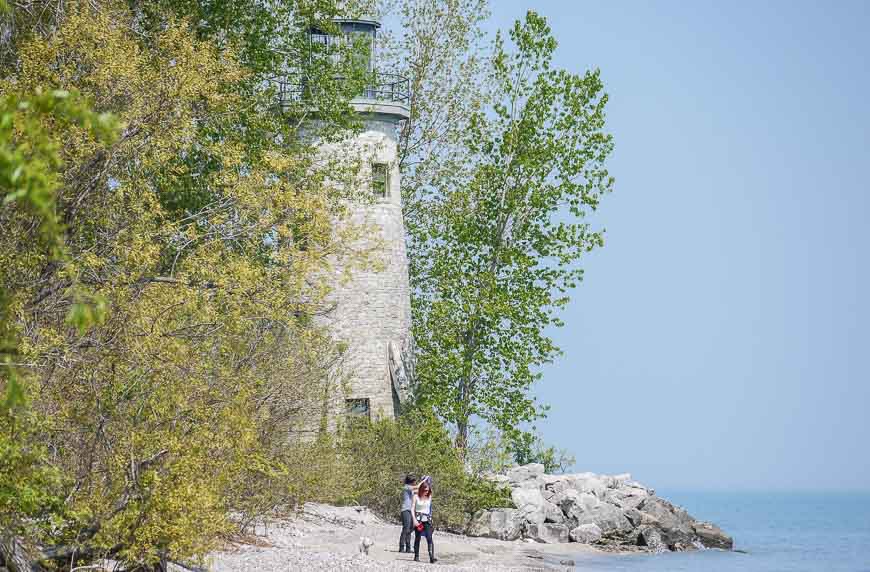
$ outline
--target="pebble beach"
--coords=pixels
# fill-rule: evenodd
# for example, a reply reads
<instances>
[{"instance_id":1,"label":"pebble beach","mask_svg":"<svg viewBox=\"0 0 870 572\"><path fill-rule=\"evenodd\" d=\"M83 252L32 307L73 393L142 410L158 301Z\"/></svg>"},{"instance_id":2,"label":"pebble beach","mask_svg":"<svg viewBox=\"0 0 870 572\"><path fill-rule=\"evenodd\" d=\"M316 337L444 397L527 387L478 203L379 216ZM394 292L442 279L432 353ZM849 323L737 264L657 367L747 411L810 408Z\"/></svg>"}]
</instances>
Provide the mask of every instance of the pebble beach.
<instances>
[{"instance_id":1,"label":"pebble beach","mask_svg":"<svg viewBox=\"0 0 870 572\"><path fill-rule=\"evenodd\" d=\"M421 562L413 562L413 554L398 553L399 526L382 520L363 507L333 507L326 505L306 505L306 509L295 516L260 524L252 535L211 555L208 562L208 569L214 572L361 571L420 571L431 568L444 572L464 572L573 570L573 556L581 552L596 552L593 548L577 545L545 545L524 540L512 541L470 537L440 532L435 534L437 564L429 564L423 539L420 552ZM360 541L364 536L374 542L366 555L360 551Z\"/></svg>"}]
</instances>

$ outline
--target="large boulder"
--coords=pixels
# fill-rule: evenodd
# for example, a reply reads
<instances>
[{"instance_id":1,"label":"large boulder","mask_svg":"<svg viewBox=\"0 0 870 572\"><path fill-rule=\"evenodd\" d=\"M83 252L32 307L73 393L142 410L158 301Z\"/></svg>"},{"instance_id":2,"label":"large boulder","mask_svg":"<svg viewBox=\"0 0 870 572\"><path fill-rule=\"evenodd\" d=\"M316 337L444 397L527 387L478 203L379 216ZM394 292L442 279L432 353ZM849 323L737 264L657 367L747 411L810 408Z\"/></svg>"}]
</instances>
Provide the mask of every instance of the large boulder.
<instances>
[{"instance_id":1,"label":"large boulder","mask_svg":"<svg viewBox=\"0 0 870 572\"><path fill-rule=\"evenodd\" d=\"M570 489L570 484L567 477L563 475L543 475L543 481L544 485L542 490L542 494L547 501L558 503L552 500L556 496Z\"/></svg>"},{"instance_id":2,"label":"large boulder","mask_svg":"<svg viewBox=\"0 0 870 572\"><path fill-rule=\"evenodd\" d=\"M659 524L662 529L681 533L690 536L694 534L693 524L694 520L685 510L665 500L655 496L651 496L638 505L637 509L646 515L654 518Z\"/></svg>"},{"instance_id":3,"label":"large boulder","mask_svg":"<svg viewBox=\"0 0 870 572\"><path fill-rule=\"evenodd\" d=\"M580 474L566 475L569 487L567 487L582 493L590 493L602 499L608 487L606 481L598 475L591 473L578 473Z\"/></svg>"},{"instance_id":4,"label":"large boulder","mask_svg":"<svg viewBox=\"0 0 870 572\"><path fill-rule=\"evenodd\" d=\"M511 493L511 498L516 508L529 517L540 515L540 520L543 520L546 502L539 488L514 488Z\"/></svg>"},{"instance_id":5,"label":"large boulder","mask_svg":"<svg viewBox=\"0 0 870 572\"><path fill-rule=\"evenodd\" d=\"M722 531L719 527L711 523L696 521L694 524L694 530L700 541L706 548L716 548L725 550L729 550L733 549L733 539Z\"/></svg>"},{"instance_id":6,"label":"large boulder","mask_svg":"<svg viewBox=\"0 0 870 572\"><path fill-rule=\"evenodd\" d=\"M639 530L653 529L658 533L657 538L672 551L679 551L692 550L696 548L695 542L697 538L694 527L695 521L685 510L655 496L651 496L638 505L635 509L626 510L625 514L633 525L637 526ZM643 544L639 538L639 544L650 546L649 542Z\"/></svg>"},{"instance_id":7,"label":"large boulder","mask_svg":"<svg viewBox=\"0 0 870 572\"><path fill-rule=\"evenodd\" d=\"M605 494L604 500L624 510L635 508L650 496L649 491L644 487L627 486L623 485L618 488L608 490Z\"/></svg>"},{"instance_id":8,"label":"large boulder","mask_svg":"<svg viewBox=\"0 0 870 572\"><path fill-rule=\"evenodd\" d=\"M602 537L603 533L600 527L593 523L579 525L569 532L569 537L570 541L585 544L592 544L599 541Z\"/></svg>"},{"instance_id":9,"label":"large boulder","mask_svg":"<svg viewBox=\"0 0 870 572\"><path fill-rule=\"evenodd\" d=\"M543 506L544 516L544 521L552 523L564 523L566 519L561 509L556 505L546 501Z\"/></svg>"},{"instance_id":10,"label":"large boulder","mask_svg":"<svg viewBox=\"0 0 870 572\"><path fill-rule=\"evenodd\" d=\"M539 542L548 543L565 543L569 541L569 531L568 527L562 524L548 523L527 523L526 536Z\"/></svg>"},{"instance_id":11,"label":"large boulder","mask_svg":"<svg viewBox=\"0 0 870 572\"><path fill-rule=\"evenodd\" d=\"M512 468L507 473L508 480L512 486L538 486L543 483L544 468L543 464L535 463L525 465Z\"/></svg>"},{"instance_id":12,"label":"large boulder","mask_svg":"<svg viewBox=\"0 0 870 572\"><path fill-rule=\"evenodd\" d=\"M573 489L569 489L556 497L560 507L564 514L570 519L576 518L581 514L599 505L600 501L592 494L579 492Z\"/></svg>"},{"instance_id":13,"label":"large boulder","mask_svg":"<svg viewBox=\"0 0 870 572\"><path fill-rule=\"evenodd\" d=\"M467 532L468 536L494 538L502 540L515 540L521 537L524 531L525 521L523 515L519 510L510 508L500 508L480 511L475 515Z\"/></svg>"},{"instance_id":14,"label":"large boulder","mask_svg":"<svg viewBox=\"0 0 870 572\"><path fill-rule=\"evenodd\" d=\"M644 525L638 528L636 545L646 547L656 553L668 551L668 547L662 538L661 531L656 527L648 525Z\"/></svg>"},{"instance_id":15,"label":"large boulder","mask_svg":"<svg viewBox=\"0 0 870 572\"><path fill-rule=\"evenodd\" d=\"M595 524L600 528L603 534L619 533L631 530L632 526L621 510L617 507L601 500L592 493L577 493L570 490L563 498L560 506L565 515L568 522L575 527L585 524Z\"/></svg>"}]
</instances>

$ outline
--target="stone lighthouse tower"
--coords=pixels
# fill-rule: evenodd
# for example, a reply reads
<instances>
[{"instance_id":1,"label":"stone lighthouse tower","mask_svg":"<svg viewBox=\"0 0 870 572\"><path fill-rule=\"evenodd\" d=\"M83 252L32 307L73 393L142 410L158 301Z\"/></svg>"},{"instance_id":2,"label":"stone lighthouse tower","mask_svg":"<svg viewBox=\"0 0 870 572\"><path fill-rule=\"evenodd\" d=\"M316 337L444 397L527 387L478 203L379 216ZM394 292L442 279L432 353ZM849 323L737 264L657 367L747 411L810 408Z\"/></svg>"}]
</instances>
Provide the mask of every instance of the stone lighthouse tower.
<instances>
[{"instance_id":1,"label":"stone lighthouse tower","mask_svg":"<svg viewBox=\"0 0 870 572\"><path fill-rule=\"evenodd\" d=\"M360 94L350 102L363 123L362 131L340 145L322 145L321 150L327 154L350 152L359 161L358 192L365 200L351 201L349 223L367 229L366 246L376 246L377 269L352 272L349 278L339 268L334 283L333 299L334 307L324 320L334 336L346 346L341 372L345 380L340 395L331 396L331 416L395 417L409 393L411 335L410 330L410 293L398 161L398 131L401 123L409 118L409 83L406 78L375 71L376 43L380 22L364 19L341 19L335 21L341 35L337 37L314 29L310 31L310 42L322 45L348 40L366 46L363 63L368 69L370 79Z\"/></svg>"}]
</instances>

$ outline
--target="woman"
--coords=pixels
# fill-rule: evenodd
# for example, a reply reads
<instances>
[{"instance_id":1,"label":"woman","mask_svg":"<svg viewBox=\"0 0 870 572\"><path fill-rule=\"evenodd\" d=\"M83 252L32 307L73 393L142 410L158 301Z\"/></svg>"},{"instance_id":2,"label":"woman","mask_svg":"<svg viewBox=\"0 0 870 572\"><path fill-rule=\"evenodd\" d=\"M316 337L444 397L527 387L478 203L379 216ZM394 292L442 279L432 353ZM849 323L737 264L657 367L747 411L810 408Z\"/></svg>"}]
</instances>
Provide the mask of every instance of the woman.
<instances>
[{"instance_id":1,"label":"woman","mask_svg":"<svg viewBox=\"0 0 870 572\"><path fill-rule=\"evenodd\" d=\"M411 553L410 539L413 526L413 498L417 488L416 483L416 478L409 474L404 478L404 485L402 493L401 518L402 522L402 531L400 535L400 553Z\"/></svg>"},{"instance_id":2,"label":"woman","mask_svg":"<svg viewBox=\"0 0 870 572\"><path fill-rule=\"evenodd\" d=\"M424 477L418 487L417 493L413 496L413 507L412 514L415 533L414 550L414 561L419 562L419 548L421 536L425 536L427 540L428 550L431 564L437 561L434 555L434 547L432 535L432 501L431 478Z\"/></svg>"}]
</instances>

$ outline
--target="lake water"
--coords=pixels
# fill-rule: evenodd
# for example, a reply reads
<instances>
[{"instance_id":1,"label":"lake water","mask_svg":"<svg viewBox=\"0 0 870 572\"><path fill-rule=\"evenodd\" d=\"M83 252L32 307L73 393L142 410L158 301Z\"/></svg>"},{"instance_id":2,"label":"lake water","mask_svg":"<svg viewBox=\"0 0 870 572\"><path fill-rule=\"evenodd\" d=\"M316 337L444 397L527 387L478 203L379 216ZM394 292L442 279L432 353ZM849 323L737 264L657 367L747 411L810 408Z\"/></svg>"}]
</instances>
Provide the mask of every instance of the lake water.
<instances>
[{"instance_id":1,"label":"lake water","mask_svg":"<svg viewBox=\"0 0 870 572\"><path fill-rule=\"evenodd\" d=\"M767 493L679 492L659 490L658 495L687 509L692 516L718 524L735 539L735 549L746 550L746 554L709 550L690 553L670 553L654 555L613 555L579 556L576 561L578 571L591 572L870 572L870 493Z\"/></svg>"}]
</instances>

